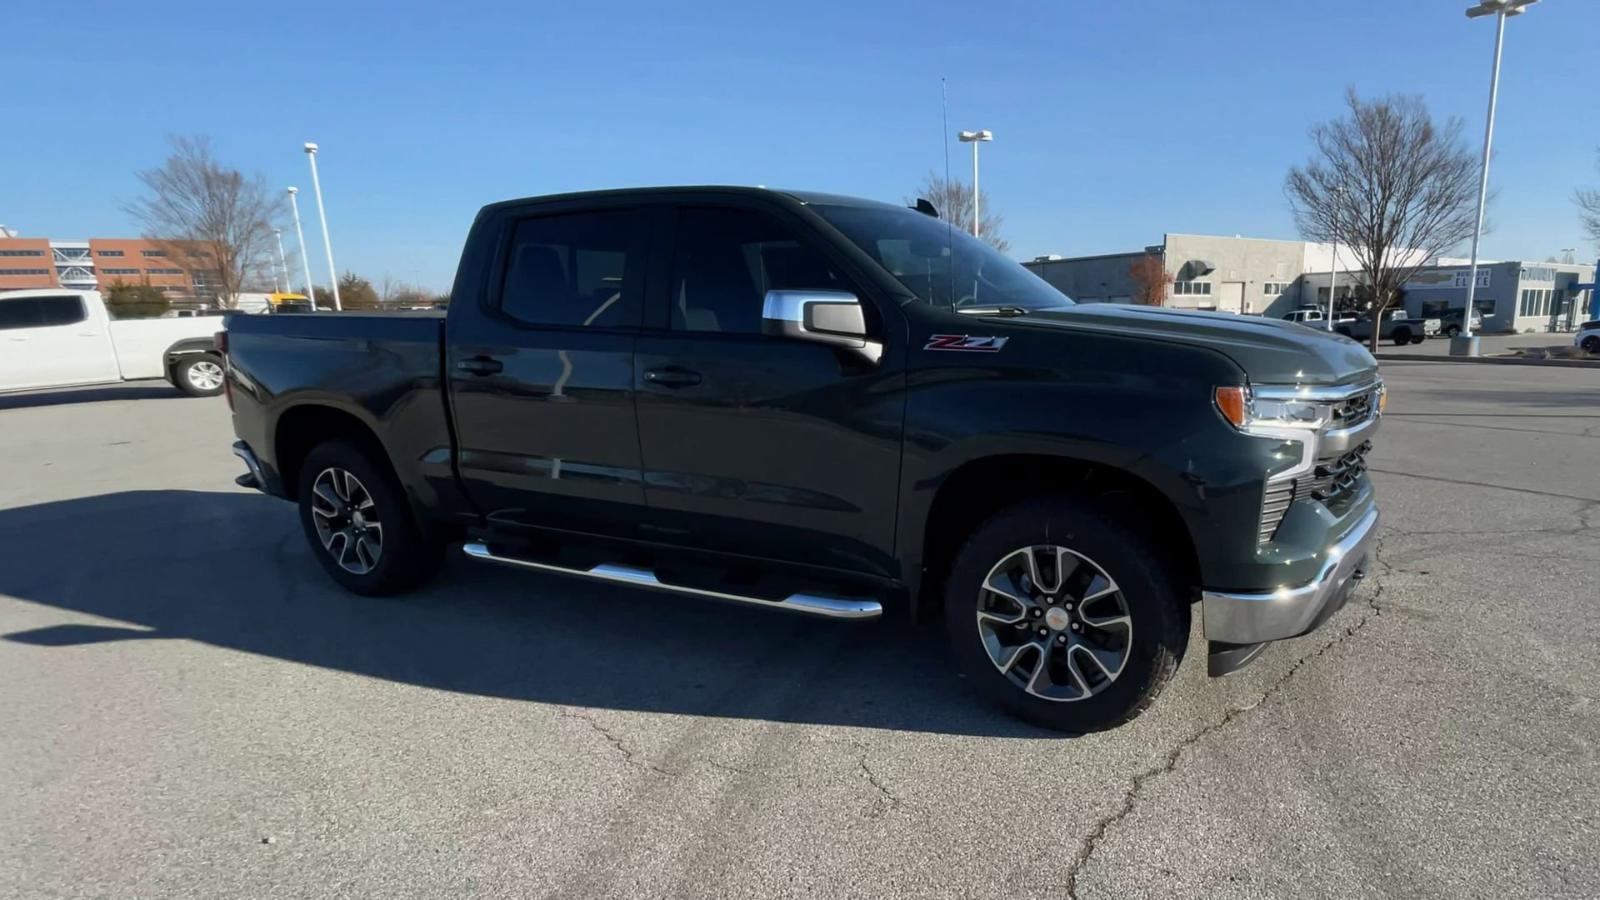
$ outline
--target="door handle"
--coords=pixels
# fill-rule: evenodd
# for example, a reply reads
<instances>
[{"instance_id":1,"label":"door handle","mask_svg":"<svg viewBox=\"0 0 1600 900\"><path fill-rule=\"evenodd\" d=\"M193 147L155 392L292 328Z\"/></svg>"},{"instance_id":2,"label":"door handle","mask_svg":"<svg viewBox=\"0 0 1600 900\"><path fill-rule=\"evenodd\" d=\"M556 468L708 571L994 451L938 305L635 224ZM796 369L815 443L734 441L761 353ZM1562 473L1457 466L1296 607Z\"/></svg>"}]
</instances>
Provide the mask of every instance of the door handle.
<instances>
[{"instance_id":1,"label":"door handle","mask_svg":"<svg viewBox=\"0 0 1600 900\"><path fill-rule=\"evenodd\" d=\"M456 369L465 372L478 376L486 376L502 372L504 367L500 360L484 355L480 355L468 359L460 360L456 363Z\"/></svg>"},{"instance_id":2,"label":"door handle","mask_svg":"<svg viewBox=\"0 0 1600 900\"><path fill-rule=\"evenodd\" d=\"M697 385L702 381L702 377L699 373L678 367L672 366L663 368L647 370L644 374L645 381L662 386L674 388Z\"/></svg>"}]
</instances>

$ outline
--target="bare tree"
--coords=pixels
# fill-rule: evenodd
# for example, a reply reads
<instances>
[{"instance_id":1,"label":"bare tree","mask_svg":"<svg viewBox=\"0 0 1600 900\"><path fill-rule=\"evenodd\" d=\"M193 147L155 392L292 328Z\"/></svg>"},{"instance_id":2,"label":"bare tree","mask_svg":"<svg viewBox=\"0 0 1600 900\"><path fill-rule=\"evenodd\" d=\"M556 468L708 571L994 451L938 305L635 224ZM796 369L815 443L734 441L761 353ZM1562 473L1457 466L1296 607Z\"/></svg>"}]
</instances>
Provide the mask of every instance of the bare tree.
<instances>
[{"instance_id":1,"label":"bare tree","mask_svg":"<svg viewBox=\"0 0 1600 900\"><path fill-rule=\"evenodd\" d=\"M1173 277L1166 272L1162 256L1154 253L1147 253L1130 265L1128 273L1135 286L1133 302L1141 305L1164 306L1168 295L1168 289Z\"/></svg>"},{"instance_id":2,"label":"bare tree","mask_svg":"<svg viewBox=\"0 0 1600 900\"><path fill-rule=\"evenodd\" d=\"M951 223L958 229L970 234L972 230L973 187L959 180L949 180L930 172L918 190L917 197L905 199L906 205L914 205L917 198L928 200L935 208L942 219ZM1003 253L1010 249L1010 243L999 235L1003 222L1003 216L992 211L988 194L980 191L980 213L982 217L979 227L978 237Z\"/></svg>"},{"instance_id":3,"label":"bare tree","mask_svg":"<svg viewBox=\"0 0 1600 900\"><path fill-rule=\"evenodd\" d=\"M175 263L191 273L198 286L209 281L221 306L232 308L241 290L266 280L273 237L273 224L283 213L283 200L269 191L261 175L249 178L215 160L208 137L178 136L169 138L172 150L162 167L137 173L149 194L124 206L127 212L138 220L146 237L156 243Z\"/></svg>"},{"instance_id":4,"label":"bare tree","mask_svg":"<svg viewBox=\"0 0 1600 900\"><path fill-rule=\"evenodd\" d=\"M1464 146L1458 117L1436 125L1420 97L1400 94L1364 101L1351 89L1347 91L1348 116L1315 126L1310 133L1316 152L1303 167L1291 167L1284 188L1302 235L1310 240L1340 244L1349 249L1372 297L1371 312L1376 322L1416 272L1431 259L1463 243L1473 232L1479 169L1476 157ZM1370 347L1376 351L1380 329L1373 327Z\"/></svg>"},{"instance_id":5,"label":"bare tree","mask_svg":"<svg viewBox=\"0 0 1600 900\"><path fill-rule=\"evenodd\" d=\"M1589 240L1600 247L1600 189L1579 189L1575 195L1575 200L1580 210L1580 219ZM1600 168L1600 151L1597 151L1597 168Z\"/></svg>"}]
</instances>

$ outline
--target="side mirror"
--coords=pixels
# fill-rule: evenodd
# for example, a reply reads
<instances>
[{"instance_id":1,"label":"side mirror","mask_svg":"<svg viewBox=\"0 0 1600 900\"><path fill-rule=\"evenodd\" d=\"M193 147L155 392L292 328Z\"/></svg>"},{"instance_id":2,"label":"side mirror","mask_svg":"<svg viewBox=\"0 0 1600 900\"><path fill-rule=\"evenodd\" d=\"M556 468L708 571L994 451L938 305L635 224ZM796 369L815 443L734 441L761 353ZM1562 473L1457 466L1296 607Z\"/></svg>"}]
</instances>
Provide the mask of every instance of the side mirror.
<instances>
[{"instance_id":1,"label":"side mirror","mask_svg":"<svg viewBox=\"0 0 1600 900\"><path fill-rule=\"evenodd\" d=\"M866 326L866 317L861 301L852 293L829 291L773 290L765 294L763 314L763 332L771 336L792 338L854 350L870 363L877 364L882 358L883 344L869 339Z\"/></svg>"}]
</instances>

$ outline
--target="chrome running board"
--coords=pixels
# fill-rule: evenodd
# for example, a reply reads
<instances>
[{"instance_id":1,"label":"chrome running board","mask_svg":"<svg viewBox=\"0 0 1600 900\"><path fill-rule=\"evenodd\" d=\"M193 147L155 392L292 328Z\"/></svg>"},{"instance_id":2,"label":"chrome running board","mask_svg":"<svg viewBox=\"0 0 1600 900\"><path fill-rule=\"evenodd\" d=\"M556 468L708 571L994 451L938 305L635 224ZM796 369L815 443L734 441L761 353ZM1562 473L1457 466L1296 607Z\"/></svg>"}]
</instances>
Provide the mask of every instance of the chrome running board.
<instances>
[{"instance_id":1,"label":"chrome running board","mask_svg":"<svg viewBox=\"0 0 1600 900\"><path fill-rule=\"evenodd\" d=\"M600 564L588 569L575 568L511 557L496 555L482 542L467 542L463 548L466 555L478 560L640 587L720 600L826 618L862 620L879 618L882 613L881 603L876 600L797 593L780 600L772 600L700 588L670 584L660 581L652 570L617 564Z\"/></svg>"}]
</instances>

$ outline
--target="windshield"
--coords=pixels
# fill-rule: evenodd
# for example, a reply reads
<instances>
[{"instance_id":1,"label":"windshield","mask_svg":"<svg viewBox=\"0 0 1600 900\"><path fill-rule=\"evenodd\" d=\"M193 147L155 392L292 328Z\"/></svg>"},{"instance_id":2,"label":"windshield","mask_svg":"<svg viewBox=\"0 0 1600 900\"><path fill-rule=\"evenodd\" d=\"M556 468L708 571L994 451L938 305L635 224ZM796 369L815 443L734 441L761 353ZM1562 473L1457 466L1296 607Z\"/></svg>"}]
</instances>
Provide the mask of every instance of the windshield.
<instances>
[{"instance_id":1,"label":"windshield","mask_svg":"<svg viewBox=\"0 0 1600 900\"><path fill-rule=\"evenodd\" d=\"M984 307L1014 307L1037 310L1071 306L1074 302L1037 276L986 243L951 227L948 223L908 208L819 205L811 207L855 244L883 265L903 286L924 303L959 308Z\"/></svg>"}]
</instances>

